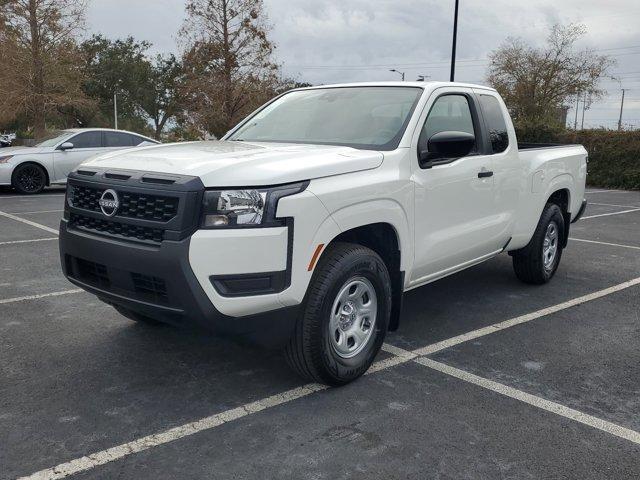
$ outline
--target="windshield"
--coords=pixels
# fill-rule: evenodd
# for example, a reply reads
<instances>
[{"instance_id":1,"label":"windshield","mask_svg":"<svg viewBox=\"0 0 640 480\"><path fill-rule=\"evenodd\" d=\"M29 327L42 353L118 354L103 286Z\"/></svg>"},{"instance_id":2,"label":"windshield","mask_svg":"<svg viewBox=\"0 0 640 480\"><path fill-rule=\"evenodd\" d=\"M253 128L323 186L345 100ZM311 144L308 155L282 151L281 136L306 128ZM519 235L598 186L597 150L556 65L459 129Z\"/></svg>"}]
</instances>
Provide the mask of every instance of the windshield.
<instances>
[{"instance_id":1,"label":"windshield","mask_svg":"<svg viewBox=\"0 0 640 480\"><path fill-rule=\"evenodd\" d=\"M48 138L35 145L38 147L52 147L56 145L60 142L71 136L75 132L68 131L57 131L50 134Z\"/></svg>"},{"instance_id":2,"label":"windshield","mask_svg":"<svg viewBox=\"0 0 640 480\"><path fill-rule=\"evenodd\" d=\"M423 90L417 87L384 87L343 87L295 91L286 94L265 107L228 138L229 140L340 145L366 149L391 150L397 148L415 106Z\"/></svg>"}]
</instances>

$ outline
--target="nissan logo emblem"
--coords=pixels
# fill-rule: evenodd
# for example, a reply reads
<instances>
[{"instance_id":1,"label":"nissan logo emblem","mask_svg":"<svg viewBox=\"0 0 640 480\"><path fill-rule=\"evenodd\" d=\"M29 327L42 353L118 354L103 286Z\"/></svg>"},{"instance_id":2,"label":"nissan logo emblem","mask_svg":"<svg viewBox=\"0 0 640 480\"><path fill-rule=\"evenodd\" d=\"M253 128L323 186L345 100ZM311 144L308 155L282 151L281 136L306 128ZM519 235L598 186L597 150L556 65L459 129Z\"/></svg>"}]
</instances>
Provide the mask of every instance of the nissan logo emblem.
<instances>
[{"instance_id":1,"label":"nissan logo emblem","mask_svg":"<svg viewBox=\"0 0 640 480\"><path fill-rule=\"evenodd\" d=\"M103 193L98 203L103 214L109 217L115 216L120 205L120 202L117 193L111 189L106 189Z\"/></svg>"}]
</instances>

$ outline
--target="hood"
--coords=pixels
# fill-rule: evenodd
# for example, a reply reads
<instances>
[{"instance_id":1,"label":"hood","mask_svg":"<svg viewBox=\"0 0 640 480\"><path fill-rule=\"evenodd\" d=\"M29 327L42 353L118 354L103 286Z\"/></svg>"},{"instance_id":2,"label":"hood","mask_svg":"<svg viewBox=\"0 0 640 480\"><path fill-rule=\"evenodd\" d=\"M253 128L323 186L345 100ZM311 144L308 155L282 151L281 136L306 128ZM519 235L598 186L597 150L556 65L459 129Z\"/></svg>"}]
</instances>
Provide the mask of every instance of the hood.
<instances>
[{"instance_id":1,"label":"hood","mask_svg":"<svg viewBox=\"0 0 640 480\"><path fill-rule=\"evenodd\" d=\"M206 187L251 186L274 185L318 178L376 168L382 163L383 156L380 152L362 150L338 146L259 143L252 143L232 141L212 141L171 144L146 147L105 154L83 163L82 168L89 167L123 169L172 174L198 176Z\"/></svg>"},{"instance_id":2,"label":"hood","mask_svg":"<svg viewBox=\"0 0 640 480\"><path fill-rule=\"evenodd\" d=\"M9 155L30 154L49 153L53 150L51 148L39 147L33 147L17 146L15 147L10 147L0 148L0 157Z\"/></svg>"}]
</instances>

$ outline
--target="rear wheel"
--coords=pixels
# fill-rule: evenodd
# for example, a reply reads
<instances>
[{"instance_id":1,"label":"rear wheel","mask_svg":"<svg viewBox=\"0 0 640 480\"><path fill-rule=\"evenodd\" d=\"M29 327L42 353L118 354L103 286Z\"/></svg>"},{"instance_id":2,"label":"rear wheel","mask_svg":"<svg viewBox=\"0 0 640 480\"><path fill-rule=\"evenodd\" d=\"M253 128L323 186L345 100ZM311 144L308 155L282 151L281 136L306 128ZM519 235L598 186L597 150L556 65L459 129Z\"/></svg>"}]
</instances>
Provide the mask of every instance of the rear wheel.
<instances>
[{"instance_id":1,"label":"rear wheel","mask_svg":"<svg viewBox=\"0 0 640 480\"><path fill-rule=\"evenodd\" d=\"M13 173L12 178L12 185L19 193L26 194L35 194L40 192L46 187L46 173L42 167L36 164L29 163L18 166Z\"/></svg>"},{"instance_id":2,"label":"rear wheel","mask_svg":"<svg viewBox=\"0 0 640 480\"><path fill-rule=\"evenodd\" d=\"M295 332L285 350L287 360L293 369L310 380L331 385L342 385L352 381L364 374L375 358L384 340L390 316L391 302L390 278L385 264L375 252L363 246L345 243L337 243L330 246L321 259L311 281L301 317L298 321Z\"/></svg>"},{"instance_id":3,"label":"rear wheel","mask_svg":"<svg viewBox=\"0 0 640 480\"><path fill-rule=\"evenodd\" d=\"M522 249L512 253L514 269L517 277L523 282L533 284L543 284L549 281L554 275L560 263L565 225L561 209L557 204L547 204L544 209L535 232L529 244Z\"/></svg>"}]
</instances>

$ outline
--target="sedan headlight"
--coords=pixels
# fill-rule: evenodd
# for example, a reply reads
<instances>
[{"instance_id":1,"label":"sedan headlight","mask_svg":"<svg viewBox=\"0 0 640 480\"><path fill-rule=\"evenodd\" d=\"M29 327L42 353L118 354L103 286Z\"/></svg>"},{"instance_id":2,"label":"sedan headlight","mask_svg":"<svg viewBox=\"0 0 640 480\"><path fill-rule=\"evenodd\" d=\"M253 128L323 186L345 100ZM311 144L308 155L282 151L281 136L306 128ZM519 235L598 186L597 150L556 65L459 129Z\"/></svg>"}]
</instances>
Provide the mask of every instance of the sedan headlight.
<instances>
[{"instance_id":1,"label":"sedan headlight","mask_svg":"<svg viewBox=\"0 0 640 480\"><path fill-rule=\"evenodd\" d=\"M298 193L306 188L307 182L267 188L230 189L220 190L206 190L203 199L203 213L201 223L201 228L234 228L283 225L285 222L275 217L278 199Z\"/></svg>"},{"instance_id":2,"label":"sedan headlight","mask_svg":"<svg viewBox=\"0 0 640 480\"><path fill-rule=\"evenodd\" d=\"M0 164L4 164L8 163L8 162L13 156L11 155L7 155L9 156L0 156Z\"/></svg>"}]
</instances>

